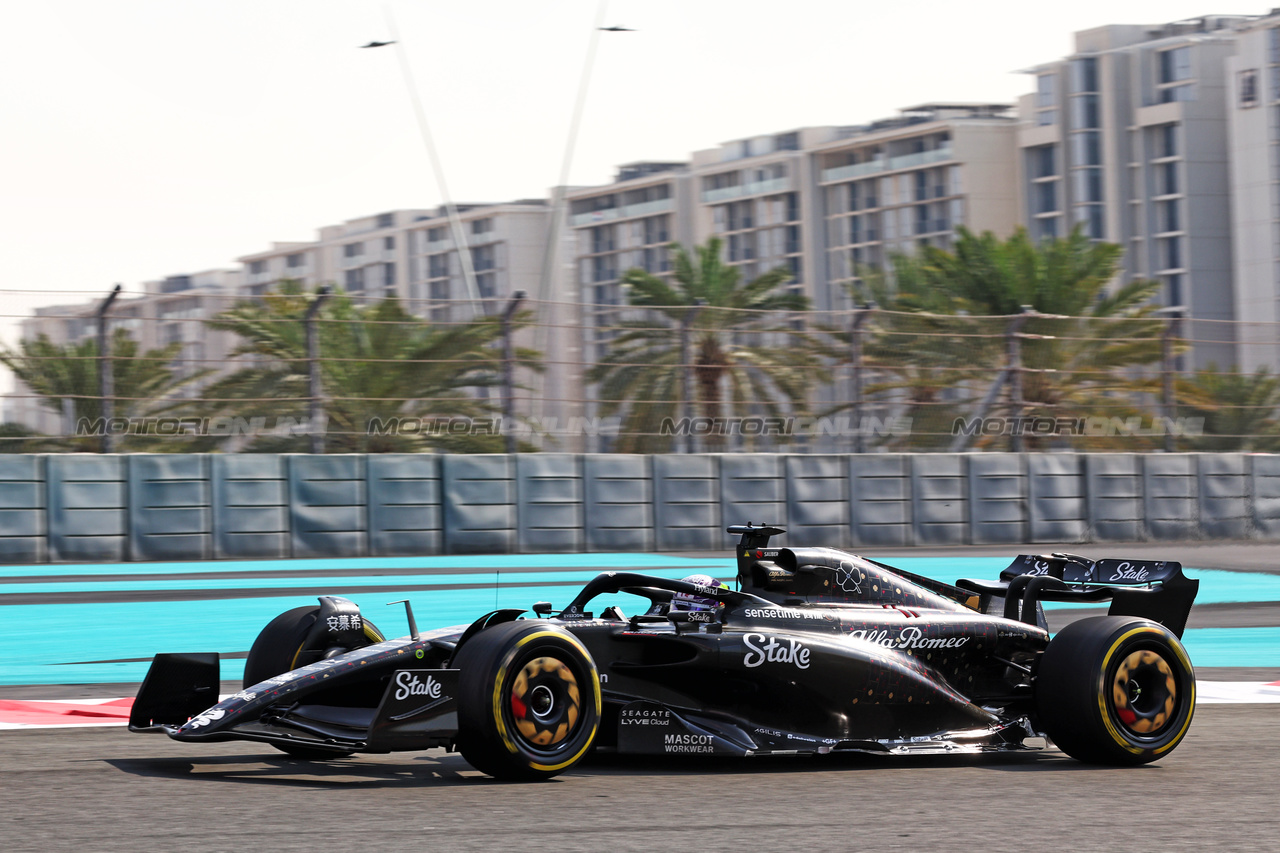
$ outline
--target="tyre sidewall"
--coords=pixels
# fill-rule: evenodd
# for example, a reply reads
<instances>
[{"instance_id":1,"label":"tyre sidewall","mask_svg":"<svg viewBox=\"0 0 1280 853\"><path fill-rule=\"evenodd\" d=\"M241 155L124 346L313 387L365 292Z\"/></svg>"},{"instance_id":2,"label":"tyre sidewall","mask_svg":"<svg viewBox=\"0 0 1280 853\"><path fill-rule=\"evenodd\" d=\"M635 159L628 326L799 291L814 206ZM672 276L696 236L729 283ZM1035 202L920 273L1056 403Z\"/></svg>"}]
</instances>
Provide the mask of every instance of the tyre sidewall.
<instances>
[{"instance_id":1,"label":"tyre sidewall","mask_svg":"<svg viewBox=\"0 0 1280 853\"><path fill-rule=\"evenodd\" d=\"M1195 673L1183 645L1168 629L1158 623L1124 617L1093 617L1070 624L1054 638L1041 660L1037 676L1037 708L1045 732L1064 752L1086 762L1109 764L1141 764L1164 757L1180 743L1188 730L1195 708ZM1155 651L1169 666L1177 691L1173 712L1150 737L1134 731L1121 721L1112 688L1121 664L1129 655L1145 650Z\"/></svg>"},{"instance_id":2,"label":"tyre sidewall","mask_svg":"<svg viewBox=\"0 0 1280 853\"><path fill-rule=\"evenodd\" d=\"M470 639L456 654L454 666L460 670L458 745L464 756L474 767L496 777L527 780L551 778L577 763L590 750L598 730L602 702L598 672L588 652L574 636L557 625L531 620L507 623L490 628ZM551 749L540 749L517 731L511 708L512 690L522 668L539 657L555 658L573 673L579 695L578 719L570 728L564 742Z\"/></svg>"}]
</instances>

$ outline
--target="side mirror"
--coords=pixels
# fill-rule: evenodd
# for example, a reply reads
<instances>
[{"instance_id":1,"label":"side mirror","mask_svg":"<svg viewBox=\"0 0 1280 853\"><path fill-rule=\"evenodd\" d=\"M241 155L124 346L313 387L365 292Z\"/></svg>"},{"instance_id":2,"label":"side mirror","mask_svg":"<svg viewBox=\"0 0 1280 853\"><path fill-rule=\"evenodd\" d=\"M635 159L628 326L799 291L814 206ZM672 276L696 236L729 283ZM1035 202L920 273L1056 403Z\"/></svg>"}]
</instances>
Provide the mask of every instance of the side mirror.
<instances>
[{"instance_id":1,"label":"side mirror","mask_svg":"<svg viewBox=\"0 0 1280 853\"><path fill-rule=\"evenodd\" d=\"M553 609L551 602L541 601L532 605L533 612L539 616L544 617L551 613Z\"/></svg>"}]
</instances>

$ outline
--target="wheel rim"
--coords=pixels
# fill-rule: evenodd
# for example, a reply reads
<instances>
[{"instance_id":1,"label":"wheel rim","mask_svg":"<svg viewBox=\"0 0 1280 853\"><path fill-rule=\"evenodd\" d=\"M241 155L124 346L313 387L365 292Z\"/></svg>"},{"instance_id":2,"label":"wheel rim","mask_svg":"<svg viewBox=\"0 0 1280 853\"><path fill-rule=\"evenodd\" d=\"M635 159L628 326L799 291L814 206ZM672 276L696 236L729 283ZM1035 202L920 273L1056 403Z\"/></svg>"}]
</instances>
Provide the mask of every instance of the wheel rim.
<instances>
[{"instance_id":1,"label":"wheel rim","mask_svg":"<svg viewBox=\"0 0 1280 853\"><path fill-rule=\"evenodd\" d=\"M1111 683L1111 702L1116 719L1129 733L1144 738L1155 737L1174 722L1180 694L1178 679L1172 666L1159 652L1150 648L1130 652L1119 664Z\"/></svg>"},{"instance_id":2,"label":"wheel rim","mask_svg":"<svg viewBox=\"0 0 1280 853\"><path fill-rule=\"evenodd\" d=\"M512 684L509 707L518 737L529 749L539 752L553 752L572 739L581 719L581 693L577 674L563 660L550 656L539 656L524 663Z\"/></svg>"}]
</instances>

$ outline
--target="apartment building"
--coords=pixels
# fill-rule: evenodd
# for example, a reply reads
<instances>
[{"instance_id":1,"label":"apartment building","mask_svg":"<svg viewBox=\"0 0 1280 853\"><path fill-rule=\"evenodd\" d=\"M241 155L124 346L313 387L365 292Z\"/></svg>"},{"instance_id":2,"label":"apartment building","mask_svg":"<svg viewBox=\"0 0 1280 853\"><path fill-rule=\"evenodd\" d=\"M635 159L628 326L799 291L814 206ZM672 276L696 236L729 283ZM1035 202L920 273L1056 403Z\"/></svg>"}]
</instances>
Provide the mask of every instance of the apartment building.
<instances>
[{"instance_id":1,"label":"apartment building","mask_svg":"<svg viewBox=\"0 0 1280 853\"><path fill-rule=\"evenodd\" d=\"M117 298L108 312L108 332L125 328L143 351L160 348L176 342L182 344L171 366L179 376L189 376L207 368L214 371L209 377L180 390L185 397L198 397L200 389L230 369L228 358L237 341L230 333L208 329L203 322L232 306L239 292L240 276L239 270L214 270L178 275L144 283L142 296ZM56 345L74 344L97 336L97 314L103 299L41 308L20 324L22 340L34 340L43 335ZM7 396L6 419L50 435L74 431L74 424L66 424L64 416L45 406L24 383L15 379L15 390Z\"/></svg>"},{"instance_id":2,"label":"apartment building","mask_svg":"<svg viewBox=\"0 0 1280 853\"><path fill-rule=\"evenodd\" d=\"M566 194L567 230L571 256L566 296L582 304L582 351L588 361L597 361L616 332L627 300L620 279L629 269L638 268L659 276L671 272L669 245L674 242L690 247L696 239L693 227L691 181L686 162L640 162L620 166L613 184L573 189Z\"/></svg>"},{"instance_id":3,"label":"apartment building","mask_svg":"<svg viewBox=\"0 0 1280 853\"><path fill-rule=\"evenodd\" d=\"M1234 316L1244 322L1238 327L1239 367L1247 372L1265 366L1275 373L1280 366L1280 251L1280 15L1272 14L1240 26L1234 55L1227 59L1225 108L1230 149L1229 164L1231 201Z\"/></svg>"},{"instance_id":4,"label":"apartment building","mask_svg":"<svg viewBox=\"0 0 1280 853\"><path fill-rule=\"evenodd\" d=\"M357 298L380 298L384 296L406 296L404 285L407 280L408 250L405 241L405 231L411 223L433 217L429 210L399 210L359 218L320 228L315 242L273 243L270 249L237 258L243 269L243 296L259 296L281 280L298 280L310 289L326 284L339 286Z\"/></svg>"},{"instance_id":5,"label":"apartment building","mask_svg":"<svg viewBox=\"0 0 1280 853\"><path fill-rule=\"evenodd\" d=\"M1019 162L1023 217L1036 237L1061 236L1079 224L1089 236L1124 246L1122 279L1153 278L1161 282L1160 300L1166 307L1183 307L1195 344L1191 361L1194 366L1240 364L1234 321L1242 318L1233 295L1231 147L1225 119L1229 95L1228 64L1239 43L1238 29L1251 18L1213 16L1155 26L1115 25L1077 32L1073 55L1032 69L1037 91L1020 100Z\"/></svg>"},{"instance_id":6,"label":"apartment building","mask_svg":"<svg viewBox=\"0 0 1280 853\"><path fill-rule=\"evenodd\" d=\"M1017 124L1009 105L938 103L904 109L895 117L840 131L838 139L815 147L812 153L819 192L821 228L811 229L822 238L822 262L814 295L818 308L837 309L851 307L850 287L864 268L882 268L893 254L910 254L925 244L947 249L952 243L957 226L1008 236L1018 224L1016 171L1013 166Z\"/></svg>"}]
</instances>

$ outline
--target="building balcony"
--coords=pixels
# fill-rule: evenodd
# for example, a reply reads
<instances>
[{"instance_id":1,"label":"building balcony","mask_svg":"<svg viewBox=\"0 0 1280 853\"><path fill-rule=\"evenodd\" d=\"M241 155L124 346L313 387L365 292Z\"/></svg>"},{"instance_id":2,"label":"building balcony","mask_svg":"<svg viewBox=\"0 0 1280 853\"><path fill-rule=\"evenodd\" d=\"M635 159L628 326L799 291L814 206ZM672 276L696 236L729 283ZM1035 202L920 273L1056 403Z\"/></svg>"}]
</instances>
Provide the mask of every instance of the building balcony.
<instances>
[{"instance_id":1,"label":"building balcony","mask_svg":"<svg viewBox=\"0 0 1280 853\"><path fill-rule=\"evenodd\" d=\"M579 214L570 217L571 227L581 227L623 219L627 219L652 215L671 211L674 207L674 199L667 198Z\"/></svg>"},{"instance_id":2,"label":"building balcony","mask_svg":"<svg viewBox=\"0 0 1280 853\"><path fill-rule=\"evenodd\" d=\"M703 191L701 195L702 203L707 204L714 204L748 196L775 194L791 191L792 183L790 177L778 178Z\"/></svg>"}]
</instances>

